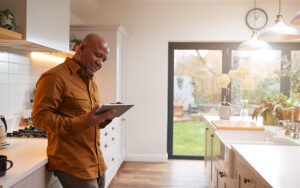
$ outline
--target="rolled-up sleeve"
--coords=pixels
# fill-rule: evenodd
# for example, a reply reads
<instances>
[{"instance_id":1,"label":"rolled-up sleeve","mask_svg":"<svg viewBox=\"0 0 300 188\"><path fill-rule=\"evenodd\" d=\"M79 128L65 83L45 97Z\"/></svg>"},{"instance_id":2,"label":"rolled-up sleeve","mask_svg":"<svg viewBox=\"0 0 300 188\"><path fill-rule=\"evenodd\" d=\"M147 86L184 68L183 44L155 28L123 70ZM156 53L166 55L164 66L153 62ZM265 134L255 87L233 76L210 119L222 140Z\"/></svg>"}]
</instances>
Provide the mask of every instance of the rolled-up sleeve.
<instances>
[{"instance_id":1,"label":"rolled-up sleeve","mask_svg":"<svg viewBox=\"0 0 300 188\"><path fill-rule=\"evenodd\" d=\"M63 101L63 94L65 86L61 79L57 75L53 74L46 74L41 76L41 77L37 83L34 99L33 114L33 125L38 128L45 130L45 131L57 133L61 134L73 132L78 132L86 128L86 114L76 116L72 117L68 117L58 112L58 110Z\"/></svg>"}]
</instances>

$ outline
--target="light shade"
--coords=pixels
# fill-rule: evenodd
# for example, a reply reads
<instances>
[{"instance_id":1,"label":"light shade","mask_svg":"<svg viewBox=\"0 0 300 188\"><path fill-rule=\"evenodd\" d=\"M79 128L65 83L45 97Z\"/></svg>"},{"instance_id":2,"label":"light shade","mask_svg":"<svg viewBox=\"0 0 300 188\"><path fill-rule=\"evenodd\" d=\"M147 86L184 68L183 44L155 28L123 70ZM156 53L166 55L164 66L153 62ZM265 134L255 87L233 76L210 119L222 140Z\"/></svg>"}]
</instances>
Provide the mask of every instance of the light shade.
<instances>
[{"instance_id":1,"label":"light shade","mask_svg":"<svg viewBox=\"0 0 300 188\"><path fill-rule=\"evenodd\" d=\"M264 31L260 34L258 38L262 40L273 41L284 40L288 40L293 39L300 38L300 32L295 28L289 26L284 23L282 19L282 15L277 15L277 19L275 24Z\"/></svg>"},{"instance_id":2,"label":"light shade","mask_svg":"<svg viewBox=\"0 0 300 188\"><path fill-rule=\"evenodd\" d=\"M300 25L300 11L298 11L295 16L292 20L291 23L296 25Z\"/></svg>"},{"instance_id":3,"label":"light shade","mask_svg":"<svg viewBox=\"0 0 300 188\"><path fill-rule=\"evenodd\" d=\"M253 31L253 33L251 39L250 39L246 41L245 41L239 45L238 50L267 50L271 49L271 47L267 42L260 40L257 39L257 36L256 31Z\"/></svg>"}]
</instances>

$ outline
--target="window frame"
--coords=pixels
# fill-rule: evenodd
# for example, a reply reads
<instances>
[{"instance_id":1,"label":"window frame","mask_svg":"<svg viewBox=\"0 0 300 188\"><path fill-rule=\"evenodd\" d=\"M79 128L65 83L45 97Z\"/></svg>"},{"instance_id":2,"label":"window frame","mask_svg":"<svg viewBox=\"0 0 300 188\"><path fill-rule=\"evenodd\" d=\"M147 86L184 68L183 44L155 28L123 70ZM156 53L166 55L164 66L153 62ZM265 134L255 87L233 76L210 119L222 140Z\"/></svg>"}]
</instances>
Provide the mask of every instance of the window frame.
<instances>
[{"instance_id":1,"label":"window frame","mask_svg":"<svg viewBox=\"0 0 300 188\"><path fill-rule=\"evenodd\" d=\"M228 73L232 66L231 63L231 57L232 51L237 49L241 42L169 42L168 45L168 102L167 106L168 110L167 127L167 151L169 159L204 159L204 156L184 155L173 155L173 116L174 84L174 51L177 50L222 50L222 73ZM283 55L287 55L288 59L291 60L291 50L300 50L300 43L294 42L287 42L283 43L269 43L274 50L281 50L281 58ZM280 76L280 92L288 96L290 91L290 82L289 77L284 77ZM225 94L225 89L221 89L220 101L224 98ZM228 98L228 102L231 102L231 91Z\"/></svg>"}]
</instances>

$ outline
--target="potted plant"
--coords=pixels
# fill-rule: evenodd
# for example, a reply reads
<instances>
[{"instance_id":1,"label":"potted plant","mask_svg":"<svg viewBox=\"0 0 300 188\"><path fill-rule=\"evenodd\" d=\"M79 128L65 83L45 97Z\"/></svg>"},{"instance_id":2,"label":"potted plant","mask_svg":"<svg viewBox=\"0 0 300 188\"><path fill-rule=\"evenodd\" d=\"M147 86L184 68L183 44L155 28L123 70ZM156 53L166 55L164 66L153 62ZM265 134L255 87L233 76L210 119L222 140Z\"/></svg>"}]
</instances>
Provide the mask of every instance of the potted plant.
<instances>
[{"instance_id":1,"label":"potted plant","mask_svg":"<svg viewBox=\"0 0 300 188\"><path fill-rule=\"evenodd\" d=\"M0 13L0 27L15 31L17 29L17 25L16 24L14 15L10 9L4 9L6 10L1 10Z\"/></svg>"},{"instance_id":2,"label":"potted plant","mask_svg":"<svg viewBox=\"0 0 300 188\"><path fill-rule=\"evenodd\" d=\"M268 97L264 99L260 102L259 106L255 108L252 114L252 119L256 118L257 120L258 115L262 115L263 117L263 124L266 125L276 125L277 123L277 118L280 119L281 119L282 114L283 104L287 99L287 97L281 93L280 93L277 95L272 97Z\"/></svg>"},{"instance_id":3,"label":"potted plant","mask_svg":"<svg viewBox=\"0 0 300 188\"><path fill-rule=\"evenodd\" d=\"M178 94L174 96L173 114L176 117L182 117L184 113L183 108L183 104L184 104L186 100L182 95Z\"/></svg>"},{"instance_id":4,"label":"potted plant","mask_svg":"<svg viewBox=\"0 0 300 188\"><path fill-rule=\"evenodd\" d=\"M75 44L74 45L72 49L73 51L77 51L77 50L79 47L82 41L82 40L74 38L74 39L71 40L71 43ZM70 48L71 50L71 45Z\"/></svg>"}]
</instances>

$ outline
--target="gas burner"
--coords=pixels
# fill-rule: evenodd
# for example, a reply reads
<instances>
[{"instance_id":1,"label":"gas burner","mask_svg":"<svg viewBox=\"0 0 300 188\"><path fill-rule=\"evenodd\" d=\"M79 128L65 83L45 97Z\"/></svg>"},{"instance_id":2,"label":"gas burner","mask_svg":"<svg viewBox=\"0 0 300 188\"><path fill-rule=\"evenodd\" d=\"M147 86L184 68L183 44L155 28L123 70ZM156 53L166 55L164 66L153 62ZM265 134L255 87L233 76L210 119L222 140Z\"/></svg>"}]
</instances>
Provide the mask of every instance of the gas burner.
<instances>
[{"instance_id":1,"label":"gas burner","mask_svg":"<svg viewBox=\"0 0 300 188\"><path fill-rule=\"evenodd\" d=\"M19 129L18 131L14 131L10 133L7 133L7 137L14 137L31 138L47 138L47 134L46 131L44 131L40 129L38 129L32 126L28 126L30 127L25 127L25 129Z\"/></svg>"}]
</instances>

